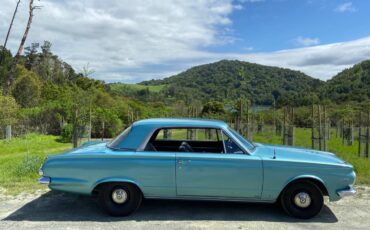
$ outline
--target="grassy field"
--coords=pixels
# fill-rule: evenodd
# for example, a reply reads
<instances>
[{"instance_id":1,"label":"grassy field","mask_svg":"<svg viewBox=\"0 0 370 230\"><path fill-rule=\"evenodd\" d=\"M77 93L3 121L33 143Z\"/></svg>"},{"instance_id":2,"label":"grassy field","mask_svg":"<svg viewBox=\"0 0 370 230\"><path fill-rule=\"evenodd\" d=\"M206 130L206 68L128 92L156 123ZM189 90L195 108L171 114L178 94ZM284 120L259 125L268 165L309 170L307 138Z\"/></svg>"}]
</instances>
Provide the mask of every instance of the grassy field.
<instances>
[{"instance_id":1,"label":"grassy field","mask_svg":"<svg viewBox=\"0 0 370 230\"><path fill-rule=\"evenodd\" d=\"M357 141L351 146L347 145L343 145L341 139L336 137L334 130L331 130L331 137L328 143L328 151L332 152L336 154L343 159L353 165L357 174L357 184L370 184L370 159L362 158L357 157L358 145ZM311 148L311 129L297 128L295 130L295 146L306 147ZM276 144L282 144L282 138L279 136L277 136L270 132L266 132L259 134L254 134L253 140L256 142Z\"/></svg>"},{"instance_id":2,"label":"grassy field","mask_svg":"<svg viewBox=\"0 0 370 230\"><path fill-rule=\"evenodd\" d=\"M17 194L25 191L29 192L41 188L45 188L45 186L40 185L36 182L39 176L38 174L38 170L47 155L64 151L71 148L71 144L57 142L57 137L55 136L33 134L29 134L21 138L14 138L9 142L2 140L0 142L0 189L5 190L4 193L9 194Z\"/></svg>"},{"instance_id":3,"label":"grassy field","mask_svg":"<svg viewBox=\"0 0 370 230\"><path fill-rule=\"evenodd\" d=\"M57 136L30 134L20 138L14 138L9 142L2 140L0 142L0 191L9 194L18 194L24 191L31 192L41 188L45 188L45 186L39 185L36 181L38 177L38 169L47 155L61 152L71 148L71 144L57 142ZM370 184L370 159L360 158L357 157L357 142L352 146L343 145L340 138L335 138L334 132L328 143L329 151L334 152L342 158L354 165L358 177L357 184ZM300 129L295 130L295 146L311 147L310 129ZM259 134L254 134L253 138L255 142L281 144L281 137L277 136L270 132L266 132ZM181 133L173 133L174 136L185 136L185 132ZM200 131L198 135L203 135Z\"/></svg>"}]
</instances>

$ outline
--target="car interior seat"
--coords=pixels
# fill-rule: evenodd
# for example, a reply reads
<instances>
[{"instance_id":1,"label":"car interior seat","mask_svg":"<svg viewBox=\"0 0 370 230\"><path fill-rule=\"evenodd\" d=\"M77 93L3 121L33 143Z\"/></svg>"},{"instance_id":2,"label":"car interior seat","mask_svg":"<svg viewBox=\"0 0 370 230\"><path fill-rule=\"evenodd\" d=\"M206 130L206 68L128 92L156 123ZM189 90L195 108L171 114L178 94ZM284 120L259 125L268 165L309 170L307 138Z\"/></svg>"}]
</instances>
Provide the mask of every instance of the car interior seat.
<instances>
[{"instance_id":1,"label":"car interior seat","mask_svg":"<svg viewBox=\"0 0 370 230\"><path fill-rule=\"evenodd\" d=\"M184 142L186 141L182 142L179 148L179 151L182 152L194 152L194 151L190 145L186 142Z\"/></svg>"}]
</instances>

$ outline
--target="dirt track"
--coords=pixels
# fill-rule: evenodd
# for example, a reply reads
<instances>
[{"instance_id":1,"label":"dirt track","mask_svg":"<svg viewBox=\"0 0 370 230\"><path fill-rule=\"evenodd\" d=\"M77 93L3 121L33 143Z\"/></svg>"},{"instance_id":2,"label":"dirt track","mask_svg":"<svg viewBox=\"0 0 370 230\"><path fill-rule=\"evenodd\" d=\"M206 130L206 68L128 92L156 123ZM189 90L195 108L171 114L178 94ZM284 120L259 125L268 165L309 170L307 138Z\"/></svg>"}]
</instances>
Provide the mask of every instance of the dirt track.
<instances>
[{"instance_id":1,"label":"dirt track","mask_svg":"<svg viewBox=\"0 0 370 230\"><path fill-rule=\"evenodd\" d=\"M11 197L0 195L0 229L100 229L231 229L349 229L370 229L370 187L360 187L358 195L333 203L327 202L320 215L313 219L305 221L299 220L287 216L275 205L216 202L163 201L155 200L145 200L138 212L128 218L115 218L108 216L99 209L92 198L60 193L39 191L38 195L32 194L23 194L16 197Z\"/></svg>"}]
</instances>

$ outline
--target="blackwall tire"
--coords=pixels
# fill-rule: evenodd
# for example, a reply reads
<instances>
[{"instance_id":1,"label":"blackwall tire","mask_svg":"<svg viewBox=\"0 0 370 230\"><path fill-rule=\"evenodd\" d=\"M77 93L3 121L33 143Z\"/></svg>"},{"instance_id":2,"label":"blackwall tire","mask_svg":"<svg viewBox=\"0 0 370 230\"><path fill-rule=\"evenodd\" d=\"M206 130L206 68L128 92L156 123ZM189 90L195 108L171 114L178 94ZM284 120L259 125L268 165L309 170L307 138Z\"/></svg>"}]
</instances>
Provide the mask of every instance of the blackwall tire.
<instances>
[{"instance_id":1,"label":"blackwall tire","mask_svg":"<svg viewBox=\"0 0 370 230\"><path fill-rule=\"evenodd\" d=\"M120 183L110 183L103 185L98 195L98 202L101 208L112 216L127 216L131 214L136 211L139 207L142 201L142 194L140 190L135 186L130 184Z\"/></svg>"},{"instance_id":2,"label":"blackwall tire","mask_svg":"<svg viewBox=\"0 0 370 230\"><path fill-rule=\"evenodd\" d=\"M320 189L313 183L309 181L301 181L292 184L287 187L283 192L281 196L281 205L284 210L290 215L297 218L304 219L309 219L319 214L322 209L324 202L323 195Z\"/></svg>"}]
</instances>

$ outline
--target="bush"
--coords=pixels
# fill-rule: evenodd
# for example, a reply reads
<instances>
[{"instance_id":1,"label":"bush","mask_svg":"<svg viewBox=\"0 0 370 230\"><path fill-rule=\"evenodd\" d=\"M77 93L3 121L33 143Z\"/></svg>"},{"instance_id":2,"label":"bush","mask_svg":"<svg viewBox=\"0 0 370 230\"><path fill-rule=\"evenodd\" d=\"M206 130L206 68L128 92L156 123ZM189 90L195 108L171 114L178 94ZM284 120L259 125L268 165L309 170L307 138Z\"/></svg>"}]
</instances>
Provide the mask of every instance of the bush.
<instances>
[{"instance_id":1,"label":"bush","mask_svg":"<svg viewBox=\"0 0 370 230\"><path fill-rule=\"evenodd\" d=\"M41 165L43 161L42 157L35 155L26 155L21 162L17 166L15 169L15 172L16 176L20 177L29 176L33 174L38 172L38 170Z\"/></svg>"},{"instance_id":2,"label":"bush","mask_svg":"<svg viewBox=\"0 0 370 230\"><path fill-rule=\"evenodd\" d=\"M59 140L60 142L67 143L71 143L72 141L73 128L72 124L68 124L63 126L61 132L61 136Z\"/></svg>"}]
</instances>

